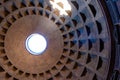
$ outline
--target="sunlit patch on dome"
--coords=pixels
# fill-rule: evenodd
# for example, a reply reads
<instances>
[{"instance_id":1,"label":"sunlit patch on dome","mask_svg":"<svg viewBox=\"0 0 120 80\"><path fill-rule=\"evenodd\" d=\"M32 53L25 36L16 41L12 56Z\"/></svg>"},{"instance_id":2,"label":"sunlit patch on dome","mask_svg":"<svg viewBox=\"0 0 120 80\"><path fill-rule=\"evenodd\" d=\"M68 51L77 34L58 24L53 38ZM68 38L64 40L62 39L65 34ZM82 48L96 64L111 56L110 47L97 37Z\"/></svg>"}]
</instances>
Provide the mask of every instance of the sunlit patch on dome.
<instances>
[{"instance_id":1,"label":"sunlit patch on dome","mask_svg":"<svg viewBox=\"0 0 120 80\"><path fill-rule=\"evenodd\" d=\"M50 0L51 6L52 4L53 9L58 9L60 13L60 15L68 15L67 11L71 11L71 6L69 2L67 1L69 0L53 0L55 1L51 0Z\"/></svg>"}]
</instances>

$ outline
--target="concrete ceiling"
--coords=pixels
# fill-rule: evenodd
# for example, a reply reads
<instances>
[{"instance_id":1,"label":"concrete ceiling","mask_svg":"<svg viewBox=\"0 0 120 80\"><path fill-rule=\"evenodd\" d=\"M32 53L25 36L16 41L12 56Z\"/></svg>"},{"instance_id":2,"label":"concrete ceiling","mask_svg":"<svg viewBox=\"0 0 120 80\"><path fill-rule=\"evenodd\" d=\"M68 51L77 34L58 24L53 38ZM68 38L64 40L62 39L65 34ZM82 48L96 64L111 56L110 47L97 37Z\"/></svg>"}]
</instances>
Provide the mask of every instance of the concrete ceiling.
<instances>
[{"instance_id":1,"label":"concrete ceiling","mask_svg":"<svg viewBox=\"0 0 120 80\"><path fill-rule=\"evenodd\" d=\"M61 0L6 0L0 0L1 5L0 6L0 80L106 80L108 73L110 63L111 51L111 40L109 26L100 6L100 2L99 4L97 0L67 0L67 5ZM33 33L39 33L45 36L47 40L48 44L48 46L44 53L45 54L34 56L36 55L29 54L25 47L25 42L27 37ZM66 8L68 5L70 9ZM57 5L57 7L53 5L53 4Z\"/></svg>"}]
</instances>

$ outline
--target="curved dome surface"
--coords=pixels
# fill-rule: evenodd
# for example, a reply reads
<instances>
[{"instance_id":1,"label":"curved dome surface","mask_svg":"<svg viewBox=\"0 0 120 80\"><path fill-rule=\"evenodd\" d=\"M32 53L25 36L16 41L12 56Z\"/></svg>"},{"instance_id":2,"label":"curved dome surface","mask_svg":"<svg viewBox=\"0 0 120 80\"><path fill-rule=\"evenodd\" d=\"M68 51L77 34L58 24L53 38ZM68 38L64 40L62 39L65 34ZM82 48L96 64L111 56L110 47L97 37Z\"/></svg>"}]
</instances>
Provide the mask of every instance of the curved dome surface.
<instances>
[{"instance_id":1,"label":"curved dome surface","mask_svg":"<svg viewBox=\"0 0 120 80\"><path fill-rule=\"evenodd\" d=\"M108 73L110 64L111 52L111 38L108 23L100 5L100 3L96 0L65 0L67 1L61 0L1 0L0 11L0 80L89 80L106 80ZM48 43L47 42L47 47L43 54L39 55L32 55L28 53L30 52L26 50L25 44L27 37L33 33L37 33L43 35L46 39Z\"/></svg>"}]
</instances>

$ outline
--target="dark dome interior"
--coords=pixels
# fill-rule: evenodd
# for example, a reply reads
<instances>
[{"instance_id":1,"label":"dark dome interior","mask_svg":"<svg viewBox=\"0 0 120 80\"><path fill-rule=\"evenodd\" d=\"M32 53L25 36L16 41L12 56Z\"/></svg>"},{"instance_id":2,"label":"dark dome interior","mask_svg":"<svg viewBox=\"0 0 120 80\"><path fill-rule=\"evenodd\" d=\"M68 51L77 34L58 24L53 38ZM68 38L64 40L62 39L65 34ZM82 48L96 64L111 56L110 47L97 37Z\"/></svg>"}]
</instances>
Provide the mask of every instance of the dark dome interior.
<instances>
[{"instance_id":1,"label":"dark dome interior","mask_svg":"<svg viewBox=\"0 0 120 80\"><path fill-rule=\"evenodd\" d=\"M101 0L47 0L0 0L0 80L106 80L108 77L110 67L111 55L113 49L112 46L112 39L111 32L112 30L109 23L107 16L104 11L103 7L100 1ZM46 38L48 46L44 52L40 55L34 55L30 54L25 47L25 42L28 36L34 33L42 34Z\"/></svg>"}]
</instances>

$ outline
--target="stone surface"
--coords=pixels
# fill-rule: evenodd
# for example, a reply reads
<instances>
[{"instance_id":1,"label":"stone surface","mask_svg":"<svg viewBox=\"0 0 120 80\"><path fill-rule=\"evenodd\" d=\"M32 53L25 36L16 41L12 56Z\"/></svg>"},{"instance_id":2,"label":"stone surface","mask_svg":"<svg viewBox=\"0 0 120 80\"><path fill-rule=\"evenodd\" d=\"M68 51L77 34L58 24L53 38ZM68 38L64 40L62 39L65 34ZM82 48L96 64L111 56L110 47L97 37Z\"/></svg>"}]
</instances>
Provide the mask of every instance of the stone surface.
<instances>
[{"instance_id":1,"label":"stone surface","mask_svg":"<svg viewBox=\"0 0 120 80\"><path fill-rule=\"evenodd\" d=\"M67 0L71 7L71 10L65 10L63 5L65 5L66 4L60 1L62 0L0 0L0 36L0 79L3 80L59 80L106 80L107 78L108 73L110 64L111 54L111 38L109 25L100 5L100 3L96 0ZM33 33L39 33L45 36L48 41L48 46L44 54L37 56L36 56L29 54L25 47L25 41L28 36ZM57 6L55 9L51 3L51 2ZM60 13L60 9L61 10L65 13L65 15Z\"/></svg>"}]
</instances>

